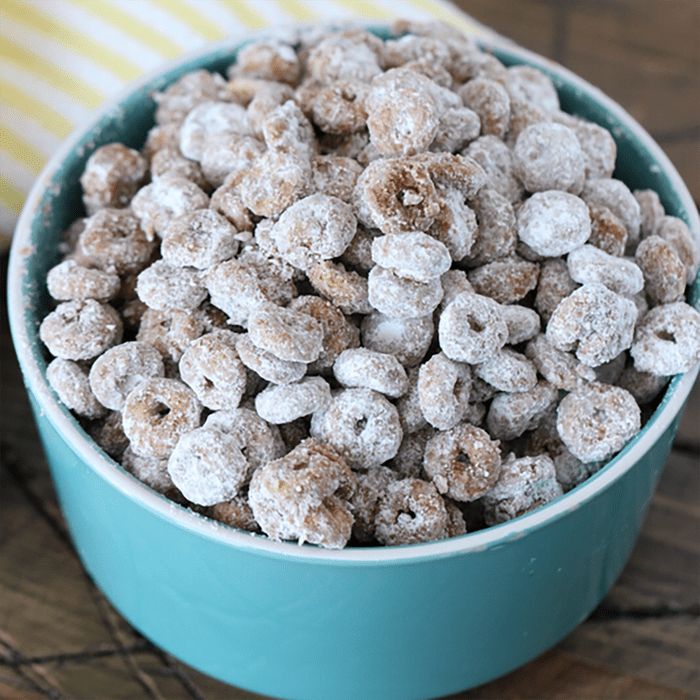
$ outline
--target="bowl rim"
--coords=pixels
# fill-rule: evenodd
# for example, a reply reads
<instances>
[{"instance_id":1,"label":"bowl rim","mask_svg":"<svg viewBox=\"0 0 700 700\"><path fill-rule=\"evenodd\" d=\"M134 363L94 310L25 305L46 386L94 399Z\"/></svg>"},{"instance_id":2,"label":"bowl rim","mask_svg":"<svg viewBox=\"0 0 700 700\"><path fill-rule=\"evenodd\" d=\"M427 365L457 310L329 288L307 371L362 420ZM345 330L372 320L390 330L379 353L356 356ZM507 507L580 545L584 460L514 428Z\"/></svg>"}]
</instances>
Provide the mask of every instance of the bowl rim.
<instances>
[{"instance_id":1,"label":"bowl rim","mask_svg":"<svg viewBox=\"0 0 700 700\"><path fill-rule=\"evenodd\" d=\"M71 134L47 163L33 185L17 223L12 243L8 273L8 306L11 333L26 387L36 400L41 412L77 456L94 472L123 494L174 526L234 548L258 555L319 564L378 565L436 559L486 550L523 537L532 530L553 522L582 506L630 470L656 442L682 408L698 373L698 366L672 380L672 384L635 443L626 447L599 472L568 493L516 519L475 532L434 542L390 547L359 547L334 550L275 541L230 527L178 505L146 486L104 453L60 404L46 381L44 373L30 350L31 342L24 320L25 307L22 280L25 260L34 252L31 237L33 220L38 213L42 197L53 175L86 134L126 98L163 74L222 51L233 51L253 38L271 34L270 28L243 38L239 35L211 44L165 63L128 85ZM641 125L618 104L600 90L561 65L500 37L478 37L482 48L502 50L525 62L545 69L597 101L641 142L671 182L688 214L690 229L697 238L700 234L700 219L692 197L676 169L662 150Z\"/></svg>"}]
</instances>

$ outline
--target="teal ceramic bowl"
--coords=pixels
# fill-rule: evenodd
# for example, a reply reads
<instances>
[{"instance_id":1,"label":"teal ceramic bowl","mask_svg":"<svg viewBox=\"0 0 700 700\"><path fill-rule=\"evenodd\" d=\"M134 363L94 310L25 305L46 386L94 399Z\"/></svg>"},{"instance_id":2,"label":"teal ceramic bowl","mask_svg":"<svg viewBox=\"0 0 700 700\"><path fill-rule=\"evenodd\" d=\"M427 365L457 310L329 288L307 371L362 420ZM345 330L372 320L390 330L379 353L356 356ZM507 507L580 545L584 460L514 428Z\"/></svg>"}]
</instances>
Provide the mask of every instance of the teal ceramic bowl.
<instances>
[{"instance_id":1,"label":"teal ceramic bowl","mask_svg":"<svg viewBox=\"0 0 700 700\"><path fill-rule=\"evenodd\" d=\"M74 135L44 170L30 196L16 231L9 273L9 301L12 332L56 490L78 552L91 575L118 610L151 641L192 666L223 681L266 694L295 698L427 698L475 686L515 669L558 642L591 613L620 574L632 550L697 370L673 379L660 405L638 436L618 456L587 482L537 511L496 527L444 541L412 546L331 551L270 541L214 523L174 504L140 483L104 454L57 401L44 379L45 359L36 326L49 307L43 280L55 260L60 231L80 213L79 175L92 149L108 141L122 141L139 148L154 114L149 94L196 67L223 70L235 57L235 46L221 44L147 79L103 110L89 126ZM619 176L633 187L652 187L658 191L668 212L683 218L697 234L700 227L692 199L672 164L646 133L626 112L596 89L555 64L508 44L491 47L503 62L535 64L555 78L564 108L611 128L619 146Z\"/></svg>"}]
</instances>

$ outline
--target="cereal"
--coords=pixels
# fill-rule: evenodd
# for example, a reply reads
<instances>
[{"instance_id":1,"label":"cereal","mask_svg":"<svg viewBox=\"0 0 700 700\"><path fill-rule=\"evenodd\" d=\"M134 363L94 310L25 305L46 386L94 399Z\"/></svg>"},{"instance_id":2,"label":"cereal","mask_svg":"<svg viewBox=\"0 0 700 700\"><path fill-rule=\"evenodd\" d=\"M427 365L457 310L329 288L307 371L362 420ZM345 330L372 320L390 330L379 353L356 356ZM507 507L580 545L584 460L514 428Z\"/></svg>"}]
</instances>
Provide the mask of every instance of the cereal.
<instances>
[{"instance_id":1,"label":"cereal","mask_svg":"<svg viewBox=\"0 0 700 700\"><path fill-rule=\"evenodd\" d=\"M547 111L552 112L559 110L559 102L557 92L550 78L538 69L524 65L518 65L508 68L506 80L506 87L512 100L516 100L524 102L530 102Z\"/></svg>"},{"instance_id":2,"label":"cereal","mask_svg":"<svg viewBox=\"0 0 700 700\"><path fill-rule=\"evenodd\" d=\"M369 298L368 280L355 272L346 270L343 264L325 261L313 265L307 272L308 279L316 292L327 299L340 309L344 314L365 314L370 313L372 309Z\"/></svg>"},{"instance_id":3,"label":"cereal","mask_svg":"<svg viewBox=\"0 0 700 700\"><path fill-rule=\"evenodd\" d=\"M641 219L640 226L640 232L643 239L656 233L656 229L661 220L665 215L665 211L658 194L652 190L635 190L633 194L640 208L640 215Z\"/></svg>"},{"instance_id":4,"label":"cereal","mask_svg":"<svg viewBox=\"0 0 700 700\"><path fill-rule=\"evenodd\" d=\"M198 427L200 422L201 406L193 391L183 383L175 379L161 378L150 378L136 386L126 397L122 414L124 432L130 441L131 447L137 454L147 457L167 458L175 447L180 437Z\"/></svg>"},{"instance_id":5,"label":"cereal","mask_svg":"<svg viewBox=\"0 0 700 700\"><path fill-rule=\"evenodd\" d=\"M287 384L299 381L306 373L307 367L306 363L281 360L271 353L256 347L247 334L237 337L236 348L240 361L249 369L253 371L266 381L272 382L276 384Z\"/></svg>"},{"instance_id":6,"label":"cereal","mask_svg":"<svg viewBox=\"0 0 700 700\"><path fill-rule=\"evenodd\" d=\"M109 411L105 417L91 422L87 429L96 444L115 460L121 459L125 451L129 446L129 440L124 433L122 423L120 412L114 411Z\"/></svg>"},{"instance_id":7,"label":"cereal","mask_svg":"<svg viewBox=\"0 0 700 700\"><path fill-rule=\"evenodd\" d=\"M700 314L694 308L683 302L656 306L643 316L636 329L634 340L630 352L636 369L641 372L648 372L655 375L670 376L689 371L700 358Z\"/></svg>"},{"instance_id":8,"label":"cereal","mask_svg":"<svg viewBox=\"0 0 700 700\"><path fill-rule=\"evenodd\" d=\"M175 499L177 496L178 492L167 470L168 461L165 459L160 459L152 457L146 457L136 454L131 448L127 448L124 452L121 458L122 466L129 472L146 485L158 492Z\"/></svg>"},{"instance_id":9,"label":"cereal","mask_svg":"<svg viewBox=\"0 0 700 700\"><path fill-rule=\"evenodd\" d=\"M210 208L223 216L240 232L249 231L253 231L254 225L251 212L246 207L243 203L238 186L243 176L237 173L232 173L216 191L212 194L210 202Z\"/></svg>"},{"instance_id":10,"label":"cereal","mask_svg":"<svg viewBox=\"0 0 700 700\"><path fill-rule=\"evenodd\" d=\"M198 270L188 267L178 267L171 265L162 258L153 263L139 274L136 288L139 298L151 308L158 310L170 310L174 309L190 311L198 307L206 297L207 291L203 285L201 276Z\"/></svg>"},{"instance_id":11,"label":"cereal","mask_svg":"<svg viewBox=\"0 0 700 700\"><path fill-rule=\"evenodd\" d=\"M591 233L588 243L597 247L610 255L619 256L624 255L628 236L626 228L622 221L607 208L596 205L589 205L589 213L591 220Z\"/></svg>"},{"instance_id":12,"label":"cereal","mask_svg":"<svg viewBox=\"0 0 700 700\"><path fill-rule=\"evenodd\" d=\"M586 381L592 381L597 377L592 368L588 367L577 360L573 354L559 349L552 344L545 334L539 334L528 343L525 349L525 354L534 364L538 372L548 382L558 389L571 391Z\"/></svg>"},{"instance_id":13,"label":"cereal","mask_svg":"<svg viewBox=\"0 0 700 700\"><path fill-rule=\"evenodd\" d=\"M519 238L538 254L547 257L557 257L568 253L585 243L591 235L591 224L587 206L582 200L571 194L564 192L552 190L534 193L520 208L517 215L517 229Z\"/></svg>"},{"instance_id":14,"label":"cereal","mask_svg":"<svg viewBox=\"0 0 700 700\"><path fill-rule=\"evenodd\" d=\"M338 356L333 365L333 374L340 385L344 387L357 387L370 389L396 399L404 394L408 387L408 380L405 370L397 358L392 355L364 348L354 348L345 350Z\"/></svg>"},{"instance_id":15,"label":"cereal","mask_svg":"<svg viewBox=\"0 0 700 700\"><path fill-rule=\"evenodd\" d=\"M429 438L434 434L434 430L429 427L425 427L420 430L409 434L405 434L398 451L395 457L391 460L390 465L396 477L397 473L401 478L411 477L412 478L420 478L423 471L423 460L425 451L425 447Z\"/></svg>"},{"instance_id":16,"label":"cereal","mask_svg":"<svg viewBox=\"0 0 700 700\"><path fill-rule=\"evenodd\" d=\"M642 272L635 262L623 258L610 255L604 251L592 245L584 245L579 248L570 252L567 262L569 273L574 281L583 284L601 283L611 290L619 294L630 296L640 292L644 287L645 282Z\"/></svg>"},{"instance_id":17,"label":"cereal","mask_svg":"<svg viewBox=\"0 0 700 700\"><path fill-rule=\"evenodd\" d=\"M536 428L548 411L556 404L558 397L557 389L547 382L540 380L535 387L526 392L512 393L499 393L492 400L486 419L487 429L491 436L501 440L513 440L527 431Z\"/></svg>"},{"instance_id":18,"label":"cereal","mask_svg":"<svg viewBox=\"0 0 700 700\"><path fill-rule=\"evenodd\" d=\"M502 304L509 304L519 301L537 286L539 274L539 265L515 256L508 257L492 261L468 272L468 278L474 290L478 294L489 297Z\"/></svg>"},{"instance_id":19,"label":"cereal","mask_svg":"<svg viewBox=\"0 0 700 700\"><path fill-rule=\"evenodd\" d=\"M580 197L589 205L603 206L607 208L622 221L627 229L629 243L635 245L639 240L641 217L640 207L637 201L625 184L617 179L609 178L602 178L587 181Z\"/></svg>"},{"instance_id":20,"label":"cereal","mask_svg":"<svg viewBox=\"0 0 700 700\"><path fill-rule=\"evenodd\" d=\"M575 390L563 398L557 410L557 430L562 440L571 453L584 462L590 462L609 459L621 449L640 429L640 411L632 395L623 388L597 383L590 383Z\"/></svg>"},{"instance_id":21,"label":"cereal","mask_svg":"<svg viewBox=\"0 0 700 700\"><path fill-rule=\"evenodd\" d=\"M207 190L209 184L203 173L199 163L186 158L181 154L177 145L162 147L152 155L150 164L151 176L153 180L165 176L174 176L183 178L191 181L203 190Z\"/></svg>"},{"instance_id":22,"label":"cereal","mask_svg":"<svg viewBox=\"0 0 700 700\"><path fill-rule=\"evenodd\" d=\"M408 370L407 374L408 378L408 388L405 394L395 403L398 410L401 427L405 436L415 433L424 428L428 425L420 406L420 398L418 389L419 371L417 367Z\"/></svg>"},{"instance_id":23,"label":"cereal","mask_svg":"<svg viewBox=\"0 0 700 700\"><path fill-rule=\"evenodd\" d=\"M110 347L119 343L122 336L122 321L116 310L108 304L102 304L92 299L84 301L72 301L61 303L49 314L44 319L39 328L39 337L54 357L70 360L89 360L101 354Z\"/></svg>"},{"instance_id":24,"label":"cereal","mask_svg":"<svg viewBox=\"0 0 700 700\"><path fill-rule=\"evenodd\" d=\"M481 497L495 485L500 475L501 457L498 442L494 442L484 430L465 423L444 432L437 432L428 442L425 449L424 464L425 473L435 485L439 493L461 502L472 501Z\"/></svg>"},{"instance_id":25,"label":"cereal","mask_svg":"<svg viewBox=\"0 0 700 700\"><path fill-rule=\"evenodd\" d=\"M407 368L419 363L426 354L432 342L434 334L434 324L431 315L408 319L398 319L387 316L378 311L374 311L363 318L361 329L363 346L371 350L392 355Z\"/></svg>"},{"instance_id":26,"label":"cereal","mask_svg":"<svg viewBox=\"0 0 700 700\"><path fill-rule=\"evenodd\" d=\"M99 402L107 408L119 411L123 409L127 394L147 379L164 376L164 366L162 357L156 348L144 342L133 341L121 344L111 348L95 360L89 372L89 382L92 392Z\"/></svg>"},{"instance_id":27,"label":"cereal","mask_svg":"<svg viewBox=\"0 0 700 700\"><path fill-rule=\"evenodd\" d=\"M560 259L550 259L544 261L540 267L540 274L534 302L535 307L543 321L547 323L560 302L571 294L579 285L571 279L566 262Z\"/></svg>"},{"instance_id":28,"label":"cereal","mask_svg":"<svg viewBox=\"0 0 700 700\"><path fill-rule=\"evenodd\" d=\"M200 160L203 175L212 187L220 187L230 175L242 177L264 150L264 146L259 140L250 136L225 134L208 138Z\"/></svg>"},{"instance_id":29,"label":"cereal","mask_svg":"<svg viewBox=\"0 0 700 700\"><path fill-rule=\"evenodd\" d=\"M463 195L457 190L451 189L444 193L440 200L440 208L434 222L428 231L431 236L446 247L452 260L461 261L471 252L477 239L478 229L477 217L474 211L463 202Z\"/></svg>"},{"instance_id":30,"label":"cereal","mask_svg":"<svg viewBox=\"0 0 700 700\"><path fill-rule=\"evenodd\" d=\"M548 324L546 332L547 337L554 346L565 351L573 351L581 362L592 367L598 366L617 356L621 352L631 346L637 312L634 302L613 292L600 283L591 283L580 287L562 301L556 308Z\"/></svg>"},{"instance_id":31,"label":"cereal","mask_svg":"<svg viewBox=\"0 0 700 700\"><path fill-rule=\"evenodd\" d=\"M475 375L500 391L507 392L520 392L532 390L537 383L537 372L533 363L523 355L507 348L503 348L485 361L477 365L474 369Z\"/></svg>"},{"instance_id":32,"label":"cereal","mask_svg":"<svg viewBox=\"0 0 700 700\"><path fill-rule=\"evenodd\" d=\"M316 438L330 445L344 457L353 468L363 470L382 464L396 455L402 439L402 431L397 410L384 396L371 390L362 388L341 389L333 396L328 408L313 415L311 425L311 435Z\"/></svg>"},{"instance_id":33,"label":"cereal","mask_svg":"<svg viewBox=\"0 0 700 700\"><path fill-rule=\"evenodd\" d=\"M231 527L253 533L261 533L260 527L254 517L253 512L248 503L248 495L239 493L238 495L226 501L211 506L207 513L211 518Z\"/></svg>"},{"instance_id":34,"label":"cereal","mask_svg":"<svg viewBox=\"0 0 700 700\"><path fill-rule=\"evenodd\" d=\"M482 134L495 136L502 139L507 132L510 120L510 99L506 90L499 82L483 77L478 77L471 80L461 87L458 92L465 105L474 111L479 116Z\"/></svg>"},{"instance_id":35,"label":"cereal","mask_svg":"<svg viewBox=\"0 0 700 700\"><path fill-rule=\"evenodd\" d=\"M443 351L450 359L471 364L484 361L505 344L508 336L508 330L497 303L488 297L466 292L457 296L444 310L440 318L438 329L439 340Z\"/></svg>"},{"instance_id":36,"label":"cereal","mask_svg":"<svg viewBox=\"0 0 700 700\"><path fill-rule=\"evenodd\" d=\"M584 159L586 179L610 178L613 174L617 155L617 148L614 138L607 130L596 124L577 119L572 127L581 147Z\"/></svg>"},{"instance_id":37,"label":"cereal","mask_svg":"<svg viewBox=\"0 0 700 700\"><path fill-rule=\"evenodd\" d=\"M61 301L83 301L89 299L100 301L108 301L117 295L120 287L120 281L118 275L97 269L93 269L80 265L74 260L66 260L54 267L47 273L47 287L50 294L54 299Z\"/></svg>"},{"instance_id":38,"label":"cereal","mask_svg":"<svg viewBox=\"0 0 700 700\"><path fill-rule=\"evenodd\" d=\"M691 285L695 279L700 263L700 247L693 237L687 225L679 217L665 216L657 223L656 234L670 244L674 249L686 268L686 282Z\"/></svg>"},{"instance_id":39,"label":"cereal","mask_svg":"<svg viewBox=\"0 0 700 700\"><path fill-rule=\"evenodd\" d=\"M328 84L340 80L351 80L368 83L381 72L380 64L383 47L380 41L374 36L360 29L349 29L335 34L328 35L313 48L308 57L306 68L312 78L324 84Z\"/></svg>"},{"instance_id":40,"label":"cereal","mask_svg":"<svg viewBox=\"0 0 700 700\"><path fill-rule=\"evenodd\" d=\"M420 410L429 424L440 430L448 430L464 419L470 397L471 381L471 372L469 366L451 360L443 353L438 353L419 368L417 388Z\"/></svg>"},{"instance_id":41,"label":"cereal","mask_svg":"<svg viewBox=\"0 0 700 700\"><path fill-rule=\"evenodd\" d=\"M298 382L281 385L270 385L255 397L255 407L258 415L268 422L274 425L291 422L301 417L309 415L325 409L331 401L331 394L329 384L321 377L305 377Z\"/></svg>"},{"instance_id":42,"label":"cereal","mask_svg":"<svg viewBox=\"0 0 700 700\"><path fill-rule=\"evenodd\" d=\"M49 364L46 371L46 378L50 385L56 393L60 401L70 410L84 417L94 419L102 417L107 411L97 399L90 387L87 372L77 363L68 359L55 358Z\"/></svg>"},{"instance_id":43,"label":"cereal","mask_svg":"<svg viewBox=\"0 0 700 700\"><path fill-rule=\"evenodd\" d=\"M204 331L204 319L200 316L177 310L161 311L146 309L141 319L136 339L154 346L168 363L177 363L186 349L192 341L201 336Z\"/></svg>"},{"instance_id":44,"label":"cereal","mask_svg":"<svg viewBox=\"0 0 700 700\"><path fill-rule=\"evenodd\" d=\"M455 152L464 149L468 144L479 136L481 125L479 117L475 112L466 107L452 107L443 112L439 119L438 129L431 147L433 151Z\"/></svg>"},{"instance_id":45,"label":"cereal","mask_svg":"<svg viewBox=\"0 0 700 700\"><path fill-rule=\"evenodd\" d=\"M685 289L686 273L685 267L673 246L660 237L655 235L650 235L641 241L635 252L635 260L644 275L644 288L651 301L655 304L664 304L681 300Z\"/></svg>"},{"instance_id":46,"label":"cereal","mask_svg":"<svg viewBox=\"0 0 700 700\"><path fill-rule=\"evenodd\" d=\"M500 313L507 327L508 333L507 344L512 345L516 345L532 338L540 331L540 318L536 311L527 307L513 304L500 307Z\"/></svg>"},{"instance_id":47,"label":"cereal","mask_svg":"<svg viewBox=\"0 0 700 700\"><path fill-rule=\"evenodd\" d=\"M594 368L595 376L598 382L606 384L616 384L618 381L626 364L628 352L624 351L611 360L601 365Z\"/></svg>"},{"instance_id":48,"label":"cereal","mask_svg":"<svg viewBox=\"0 0 700 700\"><path fill-rule=\"evenodd\" d=\"M388 316L400 319L406 319L423 317L432 313L439 304L443 296L443 292L439 277L423 282L402 277L390 270L381 267L377 265L370 272L368 278L368 294L369 302L373 308Z\"/></svg>"},{"instance_id":49,"label":"cereal","mask_svg":"<svg viewBox=\"0 0 700 700\"><path fill-rule=\"evenodd\" d=\"M155 93L154 98L157 105L156 120L158 124L181 123L190 111L202 102L219 99L223 94L226 86L226 82L221 75L203 70L197 70L185 74L171 85L163 92Z\"/></svg>"},{"instance_id":50,"label":"cereal","mask_svg":"<svg viewBox=\"0 0 700 700\"><path fill-rule=\"evenodd\" d=\"M343 548L351 537L353 518L348 500L355 490L356 479L342 458L330 447L312 439L304 441L285 456L263 466L254 473L249 490L249 502L256 520L263 531L274 540L297 540L300 544L307 542L329 548Z\"/></svg>"},{"instance_id":51,"label":"cereal","mask_svg":"<svg viewBox=\"0 0 700 700\"><path fill-rule=\"evenodd\" d=\"M514 252L517 240L516 219L512 206L509 201L495 190L485 187L479 193L473 202L474 209L478 222L478 236L470 253L469 263L475 265L487 263L508 255Z\"/></svg>"},{"instance_id":52,"label":"cereal","mask_svg":"<svg viewBox=\"0 0 700 700\"><path fill-rule=\"evenodd\" d=\"M464 153L479 163L486 173L488 180L488 187L492 189L513 204L520 202L523 192L523 188L515 174L513 159L511 151L503 141L494 135L486 135L480 137L469 144Z\"/></svg>"},{"instance_id":53,"label":"cereal","mask_svg":"<svg viewBox=\"0 0 700 700\"><path fill-rule=\"evenodd\" d=\"M443 309L450 303L460 294L464 292L474 293L474 289L468 279L467 274L464 270L458 269L450 269L441 276L441 282L444 293L443 298L440 304L440 309Z\"/></svg>"},{"instance_id":54,"label":"cereal","mask_svg":"<svg viewBox=\"0 0 700 700\"><path fill-rule=\"evenodd\" d=\"M354 517L352 532L353 539L361 543L370 543L374 538L375 522L380 500L388 485L398 479L397 475L393 470L386 467L377 467L365 473L357 473L357 486L355 492L350 500L351 509Z\"/></svg>"},{"instance_id":55,"label":"cereal","mask_svg":"<svg viewBox=\"0 0 700 700\"><path fill-rule=\"evenodd\" d=\"M184 121L180 130L179 146L182 154L187 158L197 161L201 161L203 153L210 139L226 134L247 134L249 130L245 109L235 103L210 101L199 104L190 111Z\"/></svg>"},{"instance_id":56,"label":"cereal","mask_svg":"<svg viewBox=\"0 0 700 700\"><path fill-rule=\"evenodd\" d=\"M280 126L282 130L286 131L283 121L279 119L280 113L275 114L268 122L268 118L280 107L294 98L294 90L287 84L265 81L256 81L257 90L248 103L246 111L248 124L252 133L256 139L265 139L266 131L272 139L272 128L273 123ZM303 129L306 146L310 145L310 134L307 124L308 120L299 118L298 112L291 107L287 107L296 117L297 127ZM240 85L241 79L237 79L235 83Z\"/></svg>"},{"instance_id":57,"label":"cereal","mask_svg":"<svg viewBox=\"0 0 700 700\"><path fill-rule=\"evenodd\" d=\"M342 81L338 81L320 89L313 100L311 108L311 118L315 125L324 132L335 134L350 134L361 131L365 128L367 120L367 113L365 109L365 102L369 89L361 83Z\"/></svg>"},{"instance_id":58,"label":"cereal","mask_svg":"<svg viewBox=\"0 0 700 700\"><path fill-rule=\"evenodd\" d=\"M300 73L300 67L298 59L293 47L278 40L256 41L242 48L236 56L236 62L231 68L230 77L243 76L264 80L284 82L294 85L298 81Z\"/></svg>"},{"instance_id":59,"label":"cereal","mask_svg":"<svg viewBox=\"0 0 700 700\"><path fill-rule=\"evenodd\" d=\"M448 249L436 239L424 233L417 231L400 234L391 234L374 238L372 242L372 258L377 265L390 270L400 277L426 282L440 276L450 268L452 261Z\"/></svg>"},{"instance_id":60,"label":"cereal","mask_svg":"<svg viewBox=\"0 0 700 700\"><path fill-rule=\"evenodd\" d=\"M357 180L362 171L362 166L355 160L351 158L331 155L321 155L314 158L312 162L313 170L312 176L315 190L322 195L338 198L346 202L351 203Z\"/></svg>"}]
</instances>

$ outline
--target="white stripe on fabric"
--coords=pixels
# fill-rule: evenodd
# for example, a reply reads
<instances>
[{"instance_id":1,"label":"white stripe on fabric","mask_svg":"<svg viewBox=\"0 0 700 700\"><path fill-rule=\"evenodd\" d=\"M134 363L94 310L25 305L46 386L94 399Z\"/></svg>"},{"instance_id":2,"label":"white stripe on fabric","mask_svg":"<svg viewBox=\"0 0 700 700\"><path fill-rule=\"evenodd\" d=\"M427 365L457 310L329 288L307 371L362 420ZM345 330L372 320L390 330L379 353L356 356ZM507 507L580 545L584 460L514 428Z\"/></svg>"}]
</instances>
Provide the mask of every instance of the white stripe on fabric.
<instances>
[{"instance_id":1,"label":"white stripe on fabric","mask_svg":"<svg viewBox=\"0 0 700 700\"><path fill-rule=\"evenodd\" d=\"M20 136L23 140L28 142L39 151L42 152L46 159L52 154L61 142L61 140L45 129L28 115L13 108L6 104L0 102L0 122L10 130Z\"/></svg>"}]
</instances>

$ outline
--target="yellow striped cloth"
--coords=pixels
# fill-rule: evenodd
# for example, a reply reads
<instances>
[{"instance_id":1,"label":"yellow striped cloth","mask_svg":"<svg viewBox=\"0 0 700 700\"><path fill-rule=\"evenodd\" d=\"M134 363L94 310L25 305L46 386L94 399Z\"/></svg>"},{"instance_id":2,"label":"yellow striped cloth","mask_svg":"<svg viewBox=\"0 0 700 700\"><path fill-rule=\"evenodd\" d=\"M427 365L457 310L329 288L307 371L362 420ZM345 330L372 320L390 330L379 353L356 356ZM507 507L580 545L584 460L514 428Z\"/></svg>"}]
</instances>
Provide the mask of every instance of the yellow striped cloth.
<instances>
[{"instance_id":1,"label":"yellow striped cloth","mask_svg":"<svg viewBox=\"0 0 700 700\"><path fill-rule=\"evenodd\" d=\"M34 179L59 143L77 126L83 123L95 109L130 81L170 59L210 42L269 26L301 22L356 20L387 21L399 17L415 19L440 19L471 33L484 33L488 30L444 0L0 0L0 249L7 245L22 205Z\"/></svg>"}]
</instances>

